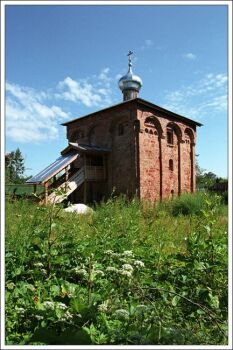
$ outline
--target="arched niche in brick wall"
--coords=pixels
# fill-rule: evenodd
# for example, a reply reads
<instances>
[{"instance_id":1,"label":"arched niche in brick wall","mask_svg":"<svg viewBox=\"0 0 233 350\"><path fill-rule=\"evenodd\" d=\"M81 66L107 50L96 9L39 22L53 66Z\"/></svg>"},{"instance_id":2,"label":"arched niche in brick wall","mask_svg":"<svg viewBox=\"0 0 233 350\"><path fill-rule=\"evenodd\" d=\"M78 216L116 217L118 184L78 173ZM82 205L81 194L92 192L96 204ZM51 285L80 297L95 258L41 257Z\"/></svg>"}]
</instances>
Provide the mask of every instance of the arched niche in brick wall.
<instances>
[{"instance_id":1,"label":"arched niche in brick wall","mask_svg":"<svg viewBox=\"0 0 233 350\"><path fill-rule=\"evenodd\" d=\"M194 190L194 147L195 143L194 142L194 135L193 131L189 128L186 128L184 132L184 137L187 149L188 155L187 159L189 162L189 170L190 171L186 172L185 179L185 181L188 185L189 183L187 190L190 190L192 193Z\"/></svg>"},{"instance_id":2,"label":"arched niche in brick wall","mask_svg":"<svg viewBox=\"0 0 233 350\"><path fill-rule=\"evenodd\" d=\"M153 182L148 193L151 191L151 194L155 188L153 187L156 187L158 192L159 189L159 198L162 199L163 180L162 163L162 150L161 139L164 138L163 134L163 130L159 120L153 115L147 116L144 122L144 129L145 135L149 135L150 138L154 139L153 144L154 149L153 152L151 160L147 162L147 170L149 174L150 172L150 166L153 171L151 173L155 172L154 171L153 169L157 169L158 173L157 174L157 181L151 181ZM151 144L146 142L145 146L143 147L148 147L149 150L151 146ZM147 193L147 195L145 196L149 198ZM153 138L156 137L155 139Z\"/></svg>"},{"instance_id":3,"label":"arched niche in brick wall","mask_svg":"<svg viewBox=\"0 0 233 350\"><path fill-rule=\"evenodd\" d=\"M167 133L167 137L169 136L168 133L168 131L173 131L177 138L177 155L178 159L177 163L178 175L177 181L178 189L178 194L182 193L181 192L181 146L180 146L183 141L182 136L182 132L179 126L174 122L169 122L166 127ZM172 138L172 144L173 142L173 136ZM174 166L176 166L175 163ZM169 141L168 139L167 141Z\"/></svg>"},{"instance_id":4,"label":"arched niche in brick wall","mask_svg":"<svg viewBox=\"0 0 233 350\"><path fill-rule=\"evenodd\" d=\"M145 128L155 128L157 131L159 138L162 138L163 136L163 131L161 125L159 121L155 116L151 115L152 116L148 116L145 120L144 124Z\"/></svg>"},{"instance_id":5,"label":"arched niche in brick wall","mask_svg":"<svg viewBox=\"0 0 233 350\"><path fill-rule=\"evenodd\" d=\"M182 142L182 132L180 128L177 124L173 122L169 122L166 127L168 129L173 130L177 137L178 141L178 143Z\"/></svg>"},{"instance_id":6,"label":"arched niche in brick wall","mask_svg":"<svg viewBox=\"0 0 233 350\"><path fill-rule=\"evenodd\" d=\"M186 128L184 132L185 138L185 140L189 139L191 144L194 145L194 135L193 131L189 128Z\"/></svg>"}]
</instances>

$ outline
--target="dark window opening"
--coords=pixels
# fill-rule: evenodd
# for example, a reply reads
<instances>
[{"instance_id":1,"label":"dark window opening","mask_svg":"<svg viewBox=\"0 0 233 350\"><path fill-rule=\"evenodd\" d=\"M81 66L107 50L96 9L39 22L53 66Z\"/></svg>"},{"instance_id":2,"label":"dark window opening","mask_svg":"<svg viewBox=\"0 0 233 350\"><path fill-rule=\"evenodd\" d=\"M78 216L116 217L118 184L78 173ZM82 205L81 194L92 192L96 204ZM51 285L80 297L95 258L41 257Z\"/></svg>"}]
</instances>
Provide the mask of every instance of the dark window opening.
<instances>
[{"instance_id":1,"label":"dark window opening","mask_svg":"<svg viewBox=\"0 0 233 350\"><path fill-rule=\"evenodd\" d=\"M124 134L124 124L119 124L118 129L118 135L120 136Z\"/></svg>"},{"instance_id":2,"label":"dark window opening","mask_svg":"<svg viewBox=\"0 0 233 350\"><path fill-rule=\"evenodd\" d=\"M169 170L173 171L173 161L171 158L169 161Z\"/></svg>"},{"instance_id":3,"label":"dark window opening","mask_svg":"<svg viewBox=\"0 0 233 350\"><path fill-rule=\"evenodd\" d=\"M101 156L86 156L86 165L91 166L103 166L103 157Z\"/></svg>"},{"instance_id":4,"label":"dark window opening","mask_svg":"<svg viewBox=\"0 0 233 350\"><path fill-rule=\"evenodd\" d=\"M167 132L167 143L173 145L173 131L170 129L168 129Z\"/></svg>"}]
</instances>

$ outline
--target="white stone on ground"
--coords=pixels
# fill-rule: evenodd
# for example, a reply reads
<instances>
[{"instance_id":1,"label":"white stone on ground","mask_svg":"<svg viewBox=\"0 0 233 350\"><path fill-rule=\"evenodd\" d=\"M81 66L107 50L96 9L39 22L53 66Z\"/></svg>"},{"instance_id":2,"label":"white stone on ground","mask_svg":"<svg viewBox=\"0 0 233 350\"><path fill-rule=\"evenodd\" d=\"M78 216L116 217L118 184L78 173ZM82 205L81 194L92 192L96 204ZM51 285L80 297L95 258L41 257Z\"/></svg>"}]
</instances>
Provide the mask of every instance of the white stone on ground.
<instances>
[{"instance_id":1,"label":"white stone on ground","mask_svg":"<svg viewBox=\"0 0 233 350\"><path fill-rule=\"evenodd\" d=\"M78 214L89 214L93 213L93 209L84 204L80 204L82 203L78 204L74 204L64 209L65 212L74 212Z\"/></svg>"}]
</instances>

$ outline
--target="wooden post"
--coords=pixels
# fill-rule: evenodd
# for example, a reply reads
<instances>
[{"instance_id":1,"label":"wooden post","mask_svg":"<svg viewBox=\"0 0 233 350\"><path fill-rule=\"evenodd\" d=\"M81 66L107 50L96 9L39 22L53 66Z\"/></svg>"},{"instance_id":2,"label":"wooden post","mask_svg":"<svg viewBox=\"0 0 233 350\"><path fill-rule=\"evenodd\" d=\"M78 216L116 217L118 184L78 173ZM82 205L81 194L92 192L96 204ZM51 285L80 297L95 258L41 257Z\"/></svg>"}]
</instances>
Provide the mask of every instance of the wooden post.
<instances>
[{"instance_id":1,"label":"wooden post","mask_svg":"<svg viewBox=\"0 0 233 350\"><path fill-rule=\"evenodd\" d=\"M65 167L65 190L67 193L67 188L68 174L68 167L69 166Z\"/></svg>"},{"instance_id":2,"label":"wooden post","mask_svg":"<svg viewBox=\"0 0 233 350\"><path fill-rule=\"evenodd\" d=\"M36 194L36 190L37 186L35 183L33 186L33 193Z\"/></svg>"},{"instance_id":3,"label":"wooden post","mask_svg":"<svg viewBox=\"0 0 233 350\"><path fill-rule=\"evenodd\" d=\"M47 205L48 201L48 182L46 182L44 183L45 193L45 197L44 202L45 200L45 205Z\"/></svg>"},{"instance_id":4,"label":"wooden post","mask_svg":"<svg viewBox=\"0 0 233 350\"><path fill-rule=\"evenodd\" d=\"M88 203L87 202L87 188L86 173L86 154L84 154L84 204Z\"/></svg>"}]
</instances>

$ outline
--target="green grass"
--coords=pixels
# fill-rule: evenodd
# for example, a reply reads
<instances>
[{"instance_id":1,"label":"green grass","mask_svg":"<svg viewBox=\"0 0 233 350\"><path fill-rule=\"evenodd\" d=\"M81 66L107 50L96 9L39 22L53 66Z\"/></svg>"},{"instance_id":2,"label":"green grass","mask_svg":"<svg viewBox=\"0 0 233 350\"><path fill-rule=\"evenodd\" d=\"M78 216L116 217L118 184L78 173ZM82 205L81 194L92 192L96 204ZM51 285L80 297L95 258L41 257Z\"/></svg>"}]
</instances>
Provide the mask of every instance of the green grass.
<instances>
[{"instance_id":1,"label":"green grass","mask_svg":"<svg viewBox=\"0 0 233 350\"><path fill-rule=\"evenodd\" d=\"M223 205L220 197L198 194L182 196L176 199L153 205L135 200L129 202L122 198L112 199L95 207L93 215L85 216L63 212L60 208L39 207L29 201L21 200L6 203L6 337L7 344L60 344L64 345L81 344L154 344L187 344L227 344L227 206ZM61 302L65 305L65 309L58 309ZM47 305L48 300L53 306L50 310Z\"/></svg>"}]
</instances>

